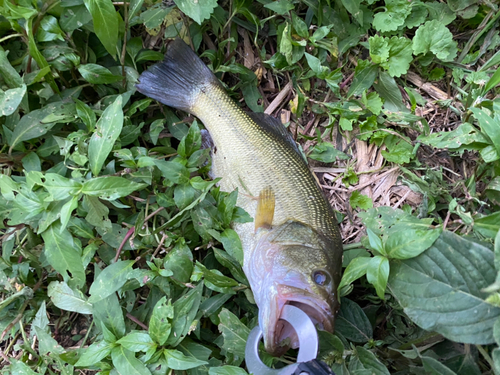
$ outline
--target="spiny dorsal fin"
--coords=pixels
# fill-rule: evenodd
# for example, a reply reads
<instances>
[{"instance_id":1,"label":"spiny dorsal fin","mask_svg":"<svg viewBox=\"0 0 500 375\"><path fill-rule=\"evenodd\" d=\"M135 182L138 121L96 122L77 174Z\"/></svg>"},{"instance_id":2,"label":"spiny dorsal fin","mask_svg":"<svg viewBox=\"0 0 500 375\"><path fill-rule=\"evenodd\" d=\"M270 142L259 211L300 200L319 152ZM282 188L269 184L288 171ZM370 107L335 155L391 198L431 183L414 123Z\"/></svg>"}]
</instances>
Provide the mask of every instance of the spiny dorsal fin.
<instances>
[{"instance_id":1,"label":"spiny dorsal fin","mask_svg":"<svg viewBox=\"0 0 500 375\"><path fill-rule=\"evenodd\" d=\"M259 195L258 202L255 219L255 232L260 228L264 228L268 229L271 228L273 220L275 207L275 197L274 193L270 187L269 187L262 190Z\"/></svg>"},{"instance_id":2,"label":"spiny dorsal fin","mask_svg":"<svg viewBox=\"0 0 500 375\"><path fill-rule=\"evenodd\" d=\"M249 112L248 114L251 119L264 130L272 133L282 139L287 143L302 157L302 155L296 143L291 134L285 127L280 120L273 117L267 114L263 113L259 113Z\"/></svg>"}]
</instances>

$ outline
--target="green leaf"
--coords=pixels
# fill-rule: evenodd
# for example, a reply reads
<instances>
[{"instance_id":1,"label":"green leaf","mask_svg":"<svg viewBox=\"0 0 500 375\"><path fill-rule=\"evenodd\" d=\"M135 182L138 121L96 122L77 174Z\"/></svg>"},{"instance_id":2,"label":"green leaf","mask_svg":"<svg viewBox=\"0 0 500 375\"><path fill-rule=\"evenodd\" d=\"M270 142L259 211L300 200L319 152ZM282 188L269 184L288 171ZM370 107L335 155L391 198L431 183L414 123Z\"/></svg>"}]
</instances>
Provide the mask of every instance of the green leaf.
<instances>
[{"instance_id":1,"label":"green leaf","mask_svg":"<svg viewBox=\"0 0 500 375\"><path fill-rule=\"evenodd\" d=\"M149 350L156 348L156 344L153 341L150 336L147 332L139 331L133 331L115 342L121 345L127 349L133 352L146 352Z\"/></svg>"},{"instance_id":2,"label":"green leaf","mask_svg":"<svg viewBox=\"0 0 500 375\"><path fill-rule=\"evenodd\" d=\"M341 281L338 288L339 290L343 287L348 285L366 274L369 262L371 258L363 257L359 257L352 260L347 267L344 272Z\"/></svg>"},{"instance_id":3,"label":"green leaf","mask_svg":"<svg viewBox=\"0 0 500 375\"><path fill-rule=\"evenodd\" d=\"M79 290L75 290L69 287L67 283L65 282L52 281L48 286L47 293L54 305L63 310L75 312L82 314L92 314L92 304L88 302L86 297Z\"/></svg>"},{"instance_id":4,"label":"green leaf","mask_svg":"<svg viewBox=\"0 0 500 375\"><path fill-rule=\"evenodd\" d=\"M164 353L168 367L174 370L185 370L198 367L205 364L208 364L208 362L200 360L194 357L190 356L186 356L181 352L177 350L171 349L164 349L163 353Z\"/></svg>"},{"instance_id":5,"label":"green leaf","mask_svg":"<svg viewBox=\"0 0 500 375\"><path fill-rule=\"evenodd\" d=\"M75 98L74 99L78 116L83 122L86 126L88 131L90 132L94 130L96 122L96 117L95 113L88 105L81 101Z\"/></svg>"},{"instance_id":6,"label":"green leaf","mask_svg":"<svg viewBox=\"0 0 500 375\"><path fill-rule=\"evenodd\" d=\"M341 298L341 303L340 310L335 323L335 330L350 341L358 343L363 343L367 342L373 338L373 331L372 326L365 313L357 303L346 298Z\"/></svg>"},{"instance_id":7,"label":"green leaf","mask_svg":"<svg viewBox=\"0 0 500 375\"><path fill-rule=\"evenodd\" d=\"M52 173L48 173L44 176L45 182L44 180L43 185L51 195L52 200L56 201L60 200L64 200L70 197L78 194L82 188L82 184L77 181L68 179L58 174Z\"/></svg>"},{"instance_id":8,"label":"green leaf","mask_svg":"<svg viewBox=\"0 0 500 375\"><path fill-rule=\"evenodd\" d=\"M66 230L61 231L60 224L61 223L55 222L44 232L42 233L42 237L45 243L45 255L49 263L56 271L62 275L65 281L73 280L77 286L83 286L85 282L85 274L81 258L82 249L81 248L80 242L75 242L71 234Z\"/></svg>"},{"instance_id":9,"label":"green leaf","mask_svg":"<svg viewBox=\"0 0 500 375\"><path fill-rule=\"evenodd\" d=\"M369 370L368 374L375 375L390 375L390 373L384 364L380 362L377 358L372 352L368 350L363 347L356 347L355 351L355 355L359 361L363 369Z\"/></svg>"},{"instance_id":10,"label":"green leaf","mask_svg":"<svg viewBox=\"0 0 500 375\"><path fill-rule=\"evenodd\" d=\"M427 21L427 22L418 28L413 39L413 51L415 55L424 54L431 52L439 59L443 61L451 61L456 57L457 51L457 42L453 41L453 36L449 29L437 20Z\"/></svg>"},{"instance_id":11,"label":"green leaf","mask_svg":"<svg viewBox=\"0 0 500 375\"><path fill-rule=\"evenodd\" d=\"M372 258L368 264L366 276L367 276L367 281L375 287L377 294L381 299L385 299L384 296L389 274L390 267L389 266L389 259L383 256L376 256Z\"/></svg>"},{"instance_id":12,"label":"green leaf","mask_svg":"<svg viewBox=\"0 0 500 375\"><path fill-rule=\"evenodd\" d=\"M283 15L294 8L294 6L291 2L290 0L277 0L264 5L265 8L267 8L280 15Z\"/></svg>"},{"instance_id":13,"label":"green leaf","mask_svg":"<svg viewBox=\"0 0 500 375\"><path fill-rule=\"evenodd\" d=\"M397 37L395 36L390 39L388 39L389 55L387 60L380 63L381 66L386 69L391 77L399 77L402 75L407 73L411 63L413 59L412 52L412 41L404 37Z\"/></svg>"},{"instance_id":14,"label":"green leaf","mask_svg":"<svg viewBox=\"0 0 500 375\"><path fill-rule=\"evenodd\" d=\"M92 16L95 33L110 55L115 58L117 52L118 34L119 27L117 14L111 0L84 0L85 5Z\"/></svg>"},{"instance_id":15,"label":"green leaf","mask_svg":"<svg viewBox=\"0 0 500 375\"><path fill-rule=\"evenodd\" d=\"M107 84L123 80L123 77L114 75L106 68L96 64L86 64L78 66L78 70L84 79L88 82L94 84Z\"/></svg>"},{"instance_id":16,"label":"green leaf","mask_svg":"<svg viewBox=\"0 0 500 375\"><path fill-rule=\"evenodd\" d=\"M370 56L372 60L375 64L379 64L387 61L389 57L389 46L388 39L380 36L376 35L368 38L369 46Z\"/></svg>"},{"instance_id":17,"label":"green leaf","mask_svg":"<svg viewBox=\"0 0 500 375\"><path fill-rule=\"evenodd\" d=\"M441 228L431 229L432 230L424 229L413 229L409 228L406 230L392 233L387 239L385 249L388 257L392 259L407 259L415 257L419 255L430 247L435 242L442 232Z\"/></svg>"},{"instance_id":18,"label":"green leaf","mask_svg":"<svg viewBox=\"0 0 500 375\"><path fill-rule=\"evenodd\" d=\"M394 31L404 24L406 17L410 14L411 10L411 4L404 0L385 0L386 10L383 12L376 13L373 20L373 27L377 30L381 32Z\"/></svg>"},{"instance_id":19,"label":"green leaf","mask_svg":"<svg viewBox=\"0 0 500 375\"><path fill-rule=\"evenodd\" d=\"M201 281L197 286L182 296L173 304L174 310L174 317L172 323L172 330L166 344L175 347L181 342L190 330L193 321L198 312L198 310L201 300L201 295L204 285Z\"/></svg>"},{"instance_id":20,"label":"green leaf","mask_svg":"<svg viewBox=\"0 0 500 375\"><path fill-rule=\"evenodd\" d=\"M223 308L219 315L220 323L218 327L224 339L223 349L240 357L240 358L244 358L245 354L246 341L251 330L243 324L238 318L238 317L225 308Z\"/></svg>"},{"instance_id":21,"label":"green leaf","mask_svg":"<svg viewBox=\"0 0 500 375\"><path fill-rule=\"evenodd\" d=\"M112 176L108 176L104 177L99 177L90 179L85 181L81 189L81 193L91 196L96 196L102 199L111 201L130 194L135 191L141 190L147 186L147 184L134 182L122 177Z\"/></svg>"},{"instance_id":22,"label":"green leaf","mask_svg":"<svg viewBox=\"0 0 500 375\"><path fill-rule=\"evenodd\" d=\"M60 25L63 30L70 33L79 28L87 24L92 20L92 16L88 10L83 3L80 5L69 7L65 7L61 16L60 21Z\"/></svg>"},{"instance_id":23,"label":"green leaf","mask_svg":"<svg viewBox=\"0 0 500 375\"><path fill-rule=\"evenodd\" d=\"M93 366L106 357L110 354L113 347L113 344L110 343L103 340L103 341L96 342L92 343L88 348L87 347L81 356L75 364L76 367L84 367Z\"/></svg>"},{"instance_id":24,"label":"green leaf","mask_svg":"<svg viewBox=\"0 0 500 375\"><path fill-rule=\"evenodd\" d=\"M355 74L351 85L348 92L347 97L356 96L360 95L366 90L371 87L375 80L377 75L378 70L378 66L372 64L368 61L359 60L358 65L355 69Z\"/></svg>"},{"instance_id":25,"label":"green leaf","mask_svg":"<svg viewBox=\"0 0 500 375\"><path fill-rule=\"evenodd\" d=\"M494 342L492 329L495 321L500 315L500 309L492 306L483 300L487 295L480 290L495 282L496 271L493 265L493 253L487 248L445 230L431 248L415 258L391 263L391 271L389 279L389 289L401 304L406 314L418 325L424 329L437 332L449 339L454 341L473 344L489 344Z\"/></svg>"},{"instance_id":26,"label":"green leaf","mask_svg":"<svg viewBox=\"0 0 500 375\"><path fill-rule=\"evenodd\" d=\"M21 87L10 89L6 91L2 91L0 88L0 116L8 116L15 112L21 103L26 92L26 86L24 83Z\"/></svg>"},{"instance_id":27,"label":"green leaf","mask_svg":"<svg viewBox=\"0 0 500 375\"><path fill-rule=\"evenodd\" d=\"M341 151L336 149L331 143L327 142L321 142L314 146L310 154L308 154L308 158L309 158L327 163L335 162L339 157L339 160L346 160L350 157Z\"/></svg>"},{"instance_id":28,"label":"green leaf","mask_svg":"<svg viewBox=\"0 0 500 375\"><path fill-rule=\"evenodd\" d=\"M118 373L122 374L133 375L151 375L151 373L143 362L139 360L135 357L134 353L128 350L122 346L117 346L112 349L111 354L112 362Z\"/></svg>"},{"instance_id":29,"label":"green leaf","mask_svg":"<svg viewBox=\"0 0 500 375\"><path fill-rule=\"evenodd\" d=\"M88 223L101 228L105 230L111 229L112 225L108 217L109 210L104 204L100 202L98 198L89 196L84 196L83 203L83 208L87 211L87 215L85 218Z\"/></svg>"},{"instance_id":30,"label":"green leaf","mask_svg":"<svg viewBox=\"0 0 500 375\"><path fill-rule=\"evenodd\" d=\"M384 71L379 71L379 78L378 82L373 85L375 89L378 93L380 97L384 99L384 108L389 111L394 112L409 112L405 105L404 105L402 96L400 91L394 79L388 73Z\"/></svg>"},{"instance_id":31,"label":"green leaf","mask_svg":"<svg viewBox=\"0 0 500 375\"><path fill-rule=\"evenodd\" d=\"M111 151L115 142L118 138L121 132L123 125L122 96L117 96L114 102L106 108L96 125L96 128L89 142L88 152L90 167L94 176L98 175L107 157Z\"/></svg>"},{"instance_id":32,"label":"green leaf","mask_svg":"<svg viewBox=\"0 0 500 375\"><path fill-rule=\"evenodd\" d=\"M431 357L425 356L421 356L422 363L425 370L427 374L432 375L456 375L456 373L446 366L437 360Z\"/></svg>"},{"instance_id":33,"label":"green leaf","mask_svg":"<svg viewBox=\"0 0 500 375\"><path fill-rule=\"evenodd\" d=\"M93 312L94 318L98 320L103 324L104 328L108 330L110 335L116 337L110 342L114 342L116 338L120 338L124 336L126 331L123 313L116 293L113 293L103 300L93 305Z\"/></svg>"},{"instance_id":34,"label":"green leaf","mask_svg":"<svg viewBox=\"0 0 500 375\"><path fill-rule=\"evenodd\" d=\"M206 0L202 1L192 0L176 0L175 4L178 6L181 11L191 18L200 25L201 25L204 20L209 18L212 13L217 6L217 0Z\"/></svg>"},{"instance_id":35,"label":"green leaf","mask_svg":"<svg viewBox=\"0 0 500 375\"><path fill-rule=\"evenodd\" d=\"M89 302L93 304L102 300L118 290L125 284L132 269L132 265L136 262L132 260L122 261L120 260L115 263L108 266L99 274L92 284L89 291L90 295Z\"/></svg>"},{"instance_id":36,"label":"green leaf","mask_svg":"<svg viewBox=\"0 0 500 375\"><path fill-rule=\"evenodd\" d=\"M475 143L480 143L489 144L488 139L477 129L469 123L463 123L453 130L446 132L436 132L427 136L421 135L416 139L418 141L436 148L441 148L456 149Z\"/></svg>"},{"instance_id":37,"label":"green leaf","mask_svg":"<svg viewBox=\"0 0 500 375\"><path fill-rule=\"evenodd\" d=\"M59 102L49 104L41 109L32 111L23 116L16 126L11 136L10 141L11 149L15 147L18 143L35 138L38 138L47 133L53 126L59 122L64 122L71 119L74 119L74 110L75 108L73 104L67 104Z\"/></svg>"},{"instance_id":38,"label":"green leaf","mask_svg":"<svg viewBox=\"0 0 500 375\"><path fill-rule=\"evenodd\" d=\"M480 217L476 216L474 218L474 230L478 232L485 237L494 238L500 228L500 211L484 216Z\"/></svg>"},{"instance_id":39,"label":"green leaf","mask_svg":"<svg viewBox=\"0 0 500 375\"><path fill-rule=\"evenodd\" d=\"M498 154L500 155L500 133L499 129L500 119L500 113L495 113L493 118L489 116L486 112L480 109L476 108L470 108L478 122L480 126L483 133L490 139Z\"/></svg>"},{"instance_id":40,"label":"green leaf","mask_svg":"<svg viewBox=\"0 0 500 375\"><path fill-rule=\"evenodd\" d=\"M170 300L167 302L165 295L157 302L153 310L149 323L149 329L148 331L152 339L161 346L165 344L170 334L171 330L171 321L174 316L174 310Z\"/></svg>"},{"instance_id":41,"label":"green leaf","mask_svg":"<svg viewBox=\"0 0 500 375\"><path fill-rule=\"evenodd\" d=\"M211 375L248 375L248 374L245 370L240 367L225 365L226 366L216 367L211 367L209 370L208 374Z\"/></svg>"},{"instance_id":42,"label":"green leaf","mask_svg":"<svg viewBox=\"0 0 500 375\"><path fill-rule=\"evenodd\" d=\"M342 3L346 9L361 26L363 26L363 12L360 8L360 5L361 1L359 0L342 0Z\"/></svg>"},{"instance_id":43,"label":"green leaf","mask_svg":"<svg viewBox=\"0 0 500 375\"><path fill-rule=\"evenodd\" d=\"M163 177L167 178L171 182L180 184L183 183L187 183L189 180L189 172L185 166L181 164L174 161L166 161L162 160L154 159L154 165L156 165L161 172Z\"/></svg>"},{"instance_id":44,"label":"green leaf","mask_svg":"<svg viewBox=\"0 0 500 375\"><path fill-rule=\"evenodd\" d=\"M225 250L235 259L241 264L243 264L243 251L241 241L237 233L233 229L227 228L220 235L220 241L223 245Z\"/></svg>"},{"instance_id":45,"label":"green leaf","mask_svg":"<svg viewBox=\"0 0 500 375\"><path fill-rule=\"evenodd\" d=\"M349 199L349 202L352 208L357 208L364 209L365 210L373 207L373 200L369 197L362 194L357 190L354 190Z\"/></svg>"},{"instance_id":46,"label":"green leaf","mask_svg":"<svg viewBox=\"0 0 500 375\"><path fill-rule=\"evenodd\" d=\"M380 237L379 237L369 228L366 229L369 241L370 247L374 250L378 251L380 253L385 256L387 255L382 241Z\"/></svg>"}]
</instances>

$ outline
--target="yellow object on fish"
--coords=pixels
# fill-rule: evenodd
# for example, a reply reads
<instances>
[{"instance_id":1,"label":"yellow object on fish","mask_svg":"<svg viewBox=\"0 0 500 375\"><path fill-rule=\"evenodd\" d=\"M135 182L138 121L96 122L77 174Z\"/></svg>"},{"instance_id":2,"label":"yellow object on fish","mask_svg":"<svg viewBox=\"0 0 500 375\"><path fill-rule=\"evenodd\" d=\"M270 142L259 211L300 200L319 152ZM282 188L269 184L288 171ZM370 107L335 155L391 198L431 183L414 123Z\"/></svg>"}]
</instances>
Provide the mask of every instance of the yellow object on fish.
<instances>
[{"instance_id":1,"label":"yellow object on fish","mask_svg":"<svg viewBox=\"0 0 500 375\"><path fill-rule=\"evenodd\" d=\"M239 189L237 204L248 212L254 219L254 223L234 224L234 229L240 237L244 252L243 269L250 283L259 311L259 324L263 332L266 350L272 354L282 354L289 345L295 348L298 344L297 337L291 326L279 319L284 305L291 304L301 308L321 328L332 332L334 327L334 317L338 307L337 288L341 276L342 242L332 208L326 200L292 137L279 120L265 114L244 112L226 93L215 76L194 52L182 40L178 39L169 45L163 62L153 66L142 74L136 87L140 92L169 106L192 114L201 120L209 132L214 144L212 151L212 173L214 177L222 177L220 184L221 189L228 192Z\"/></svg>"}]
</instances>

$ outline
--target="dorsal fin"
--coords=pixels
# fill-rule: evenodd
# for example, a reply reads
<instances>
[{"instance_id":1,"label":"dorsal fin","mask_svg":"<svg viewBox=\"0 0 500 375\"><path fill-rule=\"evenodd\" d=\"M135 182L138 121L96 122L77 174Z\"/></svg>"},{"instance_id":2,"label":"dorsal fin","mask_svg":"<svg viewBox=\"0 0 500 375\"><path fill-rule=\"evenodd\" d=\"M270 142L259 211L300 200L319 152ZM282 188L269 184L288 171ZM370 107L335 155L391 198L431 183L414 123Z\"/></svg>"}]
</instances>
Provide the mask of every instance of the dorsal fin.
<instances>
[{"instance_id":1,"label":"dorsal fin","mask_svg":"<svg viewBox=\"0 0 500 375\"><path fill-rule=\"evenodd\" d=\"M303 158L302 154L299 149L296 143L291 134L285 127L280 120L273 117L264 113L260 113L251 112L247 113L252 120L263 129L273 134L282 139L291 146L294 151L295 151Z\"/></svg>"}]
</instances>

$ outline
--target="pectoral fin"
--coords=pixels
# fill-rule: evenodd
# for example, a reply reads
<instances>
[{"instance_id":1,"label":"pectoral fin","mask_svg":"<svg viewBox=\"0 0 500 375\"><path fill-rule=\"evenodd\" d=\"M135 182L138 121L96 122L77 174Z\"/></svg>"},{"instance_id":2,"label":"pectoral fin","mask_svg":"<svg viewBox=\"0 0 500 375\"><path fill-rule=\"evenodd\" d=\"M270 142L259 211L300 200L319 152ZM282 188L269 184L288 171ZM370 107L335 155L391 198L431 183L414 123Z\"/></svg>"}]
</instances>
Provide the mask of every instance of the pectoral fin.
<instances>
[{"instance_id":1,"label":"pectoral fin","mask_svg":"<svg viewBox=\"0 0 500 375\"><path fill-rule=\"evenodd\" d=\"M273 220L275 207L275 196L271 188L269 187L260 192L258 202L255 219L255 232L260 228L271 228Z\"/></svg>"}]
</instances>

